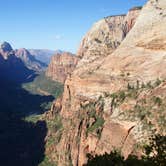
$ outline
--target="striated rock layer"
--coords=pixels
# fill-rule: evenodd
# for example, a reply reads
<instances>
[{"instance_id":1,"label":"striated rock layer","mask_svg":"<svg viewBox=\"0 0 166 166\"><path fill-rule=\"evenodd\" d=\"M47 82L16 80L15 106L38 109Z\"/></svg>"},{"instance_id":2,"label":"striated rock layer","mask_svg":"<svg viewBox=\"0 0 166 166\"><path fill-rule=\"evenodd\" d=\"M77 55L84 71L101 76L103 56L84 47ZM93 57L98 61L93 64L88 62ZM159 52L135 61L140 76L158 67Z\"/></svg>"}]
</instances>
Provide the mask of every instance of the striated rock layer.
<instances>
[{"instance_id":1,"label":"striated rock layer","mask_svg":"<svg viewBox=\"0 0 166 166\"><path fill-rule=\"evenodd\" d=\"M74 55L70 53L66 52L62 52L64 53L58 53L52 57L51 61L46 72L46 76L50 77L51 78L56 81L58 81L62 83L64 83L68 75L70 75L75 68L76 64L77 64L78 58Z\"/></svg>"},{"instance_id":2,"label":"striated rock layer","mask_svg":"<svg viewBox=\"0 0 166 166\"><path fill-rule=\"evenodd\" d=\"M166 113L165 102L165 82L166 74L165 70L166 64L166 33L165 29L166 25L166 1L162 0L149 0L140 13L139 8L131 9L126 16L121 16L109 17L102 20L95 24L88 34L84 37L77 55L82 58L78 63L76 68L70 77L66 80L60 113L62 119L63 129L61 137L58 144L54 146L50 159L59 163L57 165L70 165L70 164L82 166L86 161L86 153L97 154L101 154L108 153L114 149L121 150L122 154L126 157L131 153L139 155L140 151L135 145L140 144L147 139L149 134L154 131L166 134L166 132L163 127L166 121L165 117Z\"/></svg>"}]
</instances>

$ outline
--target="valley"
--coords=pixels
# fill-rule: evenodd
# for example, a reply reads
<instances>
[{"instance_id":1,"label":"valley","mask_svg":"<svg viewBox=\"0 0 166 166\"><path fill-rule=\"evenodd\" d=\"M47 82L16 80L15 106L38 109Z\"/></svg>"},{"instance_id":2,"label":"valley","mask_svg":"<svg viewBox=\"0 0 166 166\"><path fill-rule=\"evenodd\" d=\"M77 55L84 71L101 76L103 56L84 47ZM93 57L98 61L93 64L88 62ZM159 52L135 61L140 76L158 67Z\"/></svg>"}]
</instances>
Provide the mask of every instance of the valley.
<instances>
[{"instance_id":1,"label":"valley","mask_svg":"<svg viewBox=\"0 0 166 166\"><path fill-rule=\"evenodd\" d=\"M1 102L0 107L0 144L1 148L6 150L0 152L0 165L8 166L15 165L36 166L42 161L44 157L45 141L44 142L47 132L47 125L44 120L40 120L35 123L28 121L29 117L39 116L50 109L52 103L58 96L62 94L63 90L63 85L48 78L43 71L37 70L40 68L35 68L34 66L40 63L33 58L28 58L32 56L26 51L26 50L19 54L23 57L19 58L17 50L16 56L9 44L6 42L1 45L0 62L1 63L0 70L1 81L0 82L0 98ZM38 69L35 71L31 69ZM4 59L4 55L5 57L7 60ZM7 158L10 156L10 159ZM28 67L26 66L28 63ZM32 68L30 67L32 64Z\"/></svg>"},{"instance_id":2,"label":"valley","mask_svg":"<svg viewBox=\"0 0 166 166\"><path fill-rule=\"evenodd\" d=\"M3 42L0 47L0 146L2 150L0 152L0 165L5 166L115 166L165 166L166 160L166 46L166 0L149 0L142 6L129 8L126 14L119 14L107 16L95 22L82 39L79 45L78 50L75 54L66 51L46 49L15 49L7 42ZM60 42L66 40L63 35L56 35L56 40Z\"/></svg>"}]
</instances>

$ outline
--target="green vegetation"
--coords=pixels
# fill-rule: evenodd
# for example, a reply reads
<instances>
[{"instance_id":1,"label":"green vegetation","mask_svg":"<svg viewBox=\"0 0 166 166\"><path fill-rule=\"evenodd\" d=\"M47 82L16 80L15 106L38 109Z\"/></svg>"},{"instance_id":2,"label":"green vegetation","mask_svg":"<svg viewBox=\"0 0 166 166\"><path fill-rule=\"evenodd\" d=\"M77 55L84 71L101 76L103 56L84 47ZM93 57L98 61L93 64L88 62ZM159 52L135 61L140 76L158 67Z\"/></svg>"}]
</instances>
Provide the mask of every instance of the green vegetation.
<instances>
[{"instance_id":1,"label":"green vegetation","mask_svg":"<svg viewBox=\"0 0 166 166\"><path fill-rule=\"evenodd\" d=\"M142 83L142 84L138 81L137 80L135 85L132 85L128 84L127 89L122 91L122 90L112 94L106 93L104 93L104 97L109 98L111 98L111 106L112 108L116 108L120 106L120 105L124 103L128 103L129 100L133 101L134 100L136 101L135 105L134 105L128 110L122 111L120 114L119 118L124 118L122 119L133 121L137 121L135 120L141 121L143 130L152 132L156 128L161 132L165 130L164 124L166 123L166 119L165 115L166 105L163 101L165 101L166 97L165 97L150 95L147 97L139 97L140 94L150 90L150 91L159 86L162 82L161 80L157 79L157 80L152 83L153 82L149 82L146 84ZM158 123L155 122L157 121Z\"/></svg>"},{"instance_id":2,"label":"green vegetation","mask_svg":"<svg viewBox=\"0 0 166 166\"><path fill-rule=\"evenodd\" d=\"M111 152L110 154L106 154L99 156L95 156L95 157L89 154L87 155L88 159L88 164L87 162L86 166L126 166L150 166L148 165L155 166L165 166L166 160L166 136L156 135L150 139L150 141L149 145L146 145L144 149L145 153L141 158L137 158L139 157L133 155L129 155L127 159L124 159L124 158L121 154L116 151Z\"/></svg>"},{"instance_id":3,"label":"green vegetation","mask_svg":"<svg viewBox=\"0 0 166 166\"><path fill-rule=\"evenodd\" d=\"M154 84L156 86L158 86L163 82L158 78Z\"/></svg>"},{"instance_id":4,"label":"green vegetation","mask_svg":"<svg viewBox=\"0 0 166 166\"><path fill-rule=\"evenodd\" d=\"M33 82L27 83L22 85L23 88L33 94L47 95L54 96L56 98L63 93L63 85L61 83L54 81L49 78L45 76L45 73L42 73L34 79Z\"/></svg>"},{"instance_id":5,"label":"green vegetation","mask_svg":"<svg viewBox=\"0 0 166 166\"><path fill-rule=\"evenodd\" d=\"M44 160L37 166L57 166L57 164L55 163L50 162L47 156L45 156Z\"/></svg>"},{"instance_id":6,"label":"green vegetation","mask_svg":"<svg viewBox=\"0 0 166 166\"><path fill-rule=\"evenodd\" d=\"M23 89L24 89L30 93L30 94L37 95L52 97L53 99L58 97L59 96L63 93L63 85L61 83L54 81L49 78L45 76L45 73L42 73L36 77L33 81L29 83L25 83L22 85ZM52 102L53 101L47 101L49 102L42 100L44 101L40 104L40 108L43 110L49 110L51 108Z\"/></svg>"},{"instance_id":7,"label":"green vegetation","mask_svg":"<svg viewBox=\"0 0 166 166\"><path fill-rule=\"evenodd\" d=\"M85 113L87 117L88 114L88 121L89 123L91 119L93 121L92 123L87 125L86 135L87 137L89 133L95 133L98 137L99 138L100 138L104 123L105 122L103 117L102 117L104 106L104 101L102 97L100 96L97 101L92 101L84 105L81 104L81 108L84 114Z\"/></svg>"},{"instance_id":8,"label":"green vegetation","mask_svg":"<svg viewBox=\"0 0 166 166\"><path fill-rule=\"evenodd\" d=\"M60 140L62 135L63 129L62 121L61 116L57 114L57 115L54 116L54 119L48 120L46 121L47 127L51 134L48 138L46 145L47 146L49 146L53 144L57 144Z\"/></svg>"},{"instance_id":9,"label":"green vegetation","mask_svg":"<svg viewBox=\"0 0 166 166\"><path fill-rule=\"evenodd\" d=\"M165 127L164 126L166 125L162 125L166 123L166 120L165 115L163 110L166 110L166 106L163 102L163 100L166 100L165 98L163 99L159 98L161 97L151 96L150 99L147 100L143 99L138 100L136 104L133 109L129 110L126 110L126 111L122 113L127 120L131 120L131 121L136 119L141 121L143 125L143 129L147 131L152 131L153 133L153 129L157 127L159 131L163 131ZM157 121L158 123L155 122Z\"/></svg>"},{"instance_id":10,"label":"green vegetation","mask_svg":"<svg viewBox=\"0 0 166 166\"><path fill-rule=\"evenodd\" d=\"M91 127L90 125L87 129L87 134L89 133L93 133L96 129L96 132L99 138L100 138L102 129L103 128L104 120L102 117L97 117L97 118L94 124L93 123Z\"/></svg>"},{"instance_id":11,"label":"green vegetation","mask_svg":"<svg viewBox=\"0 0 166 166\"><path fill-rule=\"evenodd\" d=\"M39 121L40 119L44 119L46 124L47 129L50 134L47 137L46 143L45 144L45 148L48 148L57 144L60 140L62 135L63 129L61 116L58 114L57 114L52 118L54 119L46 119L40 115L34 115L26 116L28 117L24 118L24 121L31 123L33 123L35 126ZM41 166L55 166L58 165L54 162L56 161L52 162L51 161L50 159L49 161L49 155L51 154L47 154L44 158L42 162L38 165Z\"/></svg>"},{"instance_id":12,"label":"green vegetation","mask_svg":"<svg viewBox=\"0 0 166 166\"><path fill-rule=\"evenodd\" d=\"M44 110L50 110L51 108L52 102L44 102L39 106Z\"/></svg>"},{"instance_id":13,"label":"green vegetation","mask_svg":"<svg viewBox=\"0 0 166 166\"><path fill-rule=\"evenodd\" d=\"M161 106L162 102L162 99L159 97L154 96L152 99L153 99L154 103L155 104L159 106Z\"/></svg>"},{"instance_id":14,"label":"green vegetation","mask_svg":"<svg viewBox=\"0 0 166 166\"><path fill-rule=\"evenodd\" d=\"M36 114L28 116L27 116L23 119L27 122L30 122L35 123L40 120L41 115L34 115Z\"/></svg>"},{"instance_id":15,"label":"green vegetation","mask_svg":"<svg viewBox=\"0 0 166 166\"><path fill-rule=\"evenodd\" d=\"M58 114L54 116L54 119L48 120L47 121L47 125L48 129L52 131L53 132L57 132L59 130L63 128L62 123L61 119L62 121L60 114L59 116Z\"/></svg>"}]
</instances>

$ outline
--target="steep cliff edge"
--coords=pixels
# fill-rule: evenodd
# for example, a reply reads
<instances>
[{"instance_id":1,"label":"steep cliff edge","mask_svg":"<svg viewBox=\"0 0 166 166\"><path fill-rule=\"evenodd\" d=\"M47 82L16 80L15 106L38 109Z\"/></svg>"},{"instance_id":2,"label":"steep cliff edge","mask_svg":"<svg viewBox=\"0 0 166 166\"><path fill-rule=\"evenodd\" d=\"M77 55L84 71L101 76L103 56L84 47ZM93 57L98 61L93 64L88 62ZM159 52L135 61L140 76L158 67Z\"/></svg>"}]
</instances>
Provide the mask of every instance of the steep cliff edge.
<instances>
[{"instance_id":1,"label":"steep cliff edge","mask_svg":"<svg viewBox=\"0 0 166 166\"><path fill-rule=\"evenodd\" d=\"M51 61L46 72L46 76L47 76L56 81L58 81L62 83L64 83L67 77L67 75L70 75L75 68L76 64L77 64L78 58L74 55L70 53L66 52L62 52L64 53L58 53L52 57Z\"/></svg>"},{"instance_id":2,"label":"steep cliff edge","mask_svg":"<svg viewBox=\"0 0 166 166\"><path fill-rule=\"evenodd\" d=\"M131 29L134 25L137 18L141 10L140 8L136 8L131 10L126 15L108 16L94 24L89 32L86 34L81 43L77 53L77 56L82 58L82 60L78 63L77 70L78 71L79 69L86 72L88 70L89 73L93 72L93 70L96 70L103 60L107 55L112 53L121 43Z\"/></svg>"},{"instance_id":3,"label":"steep cliff edge","mask_svg":"<svg viewBox=\"0 0 166 166\"><path fill-rule=\"evenodd\" d=\"M108 28L105 19L95 24L91 31L85 37L77 54L82 58L78 63L76 68L70 77L66 80L64 90L63 98L59 110L55 109L55 113L60 112L55 116L60 116L62 127L54 133L56 138L60 131L60 138L56 144L52 144L47 152L51 152L50 160L57 161L59 165L70 165L70 164L82 166L86 161L86 153L97 154L101 154L108 153L114 149L120 149L125 157L131 153L139 154L140 150L137 146L146 141L151 132L155 131L165 135L166 132L163 125L166 121L165 117L166 113L165 100L165 83L166 73L163 69L166 67L166 63L165 59L166 51L165 45L166 41L166 1L160 0L149 0L142 10L137 19L130 19L129 24L121 29L114 21L119 23L123 26L129 16L135 16L131 13L138 9L132 9L127 16L120 16L105 18L114 22L109 23L112 30ZM107 35L108 36L109 48L107 45Z\"/></svg>"}]
</instances>

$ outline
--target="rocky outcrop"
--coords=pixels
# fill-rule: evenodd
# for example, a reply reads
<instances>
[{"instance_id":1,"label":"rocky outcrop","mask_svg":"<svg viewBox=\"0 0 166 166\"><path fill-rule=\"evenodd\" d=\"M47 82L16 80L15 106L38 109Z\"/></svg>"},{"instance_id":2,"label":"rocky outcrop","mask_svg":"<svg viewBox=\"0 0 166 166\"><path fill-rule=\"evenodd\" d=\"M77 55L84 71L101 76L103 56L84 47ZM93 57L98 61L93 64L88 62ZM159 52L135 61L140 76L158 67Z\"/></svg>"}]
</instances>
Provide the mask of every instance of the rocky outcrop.
<instances>
[{"instance_id":1,"label":"rocky outcrop","mask_svg":"<svg viewBox=\"0 0 166 166\"><path fill-rule=\"evenodd\" d=\"M63 130L61 138L58 144L54 146L55 155L51 160L58 162L58 165L69 165L71 162L74 166L78 165L80 166L86 163L86 153L97 154L101 154L108 153L114 149L121 150L125 157L132 153L140 153L139 149L134 145L140 144L147 139L150 133L156 131L164 134L166 132L162 124L166 122L165 115L165 81L160 81L166 79L166 73L164 69L166 65L165 57L166 53L165 45L166 41L166 1L160 0L149 0L142 10L138 18L130 19L134 14L138 14L138 8L131 9L127 16L108 17L98 22L85 37L77 54L82 58L78 63L76 68L70 77L65 81L64 92L62 102L62 108L60 114L63 125Z\"/></svg>"},{"instance_id":2,"label":"rocky outcrop","mask_svg":"<svg viewBox=\"0 0 166 166\"><path fill-rule=\"evenodd\" d=\"M74 55L70 53L66 52L62 52L64 53L58 53L52 57L51 61L46 72L46 76L50 77L51 78L56 81L63 83L64 83L68 75L70 75L75 68L76 64L77 64L78 58Z\"/></svg>"},{"instance_id":3,"label":"rocky outcrop","mask_svg":"<svg viewBox=\"0 0 166 166\"><path fill-rule=\"evenodd\" d=\"M100 64L107 55L112 53L121 43L131 29L134 25L137 18L140 12L140 8L136 8L131 10L125 15L110 16L103 19L94 24L90 31L86 34L82 41L78 50L77 55L79 57L83 59L78 63L77 69L80 68L80 70L88 70L89 73L94 72L92 71L97 69L95 68L98 68Z\"/></svg>"}]
</instances>

